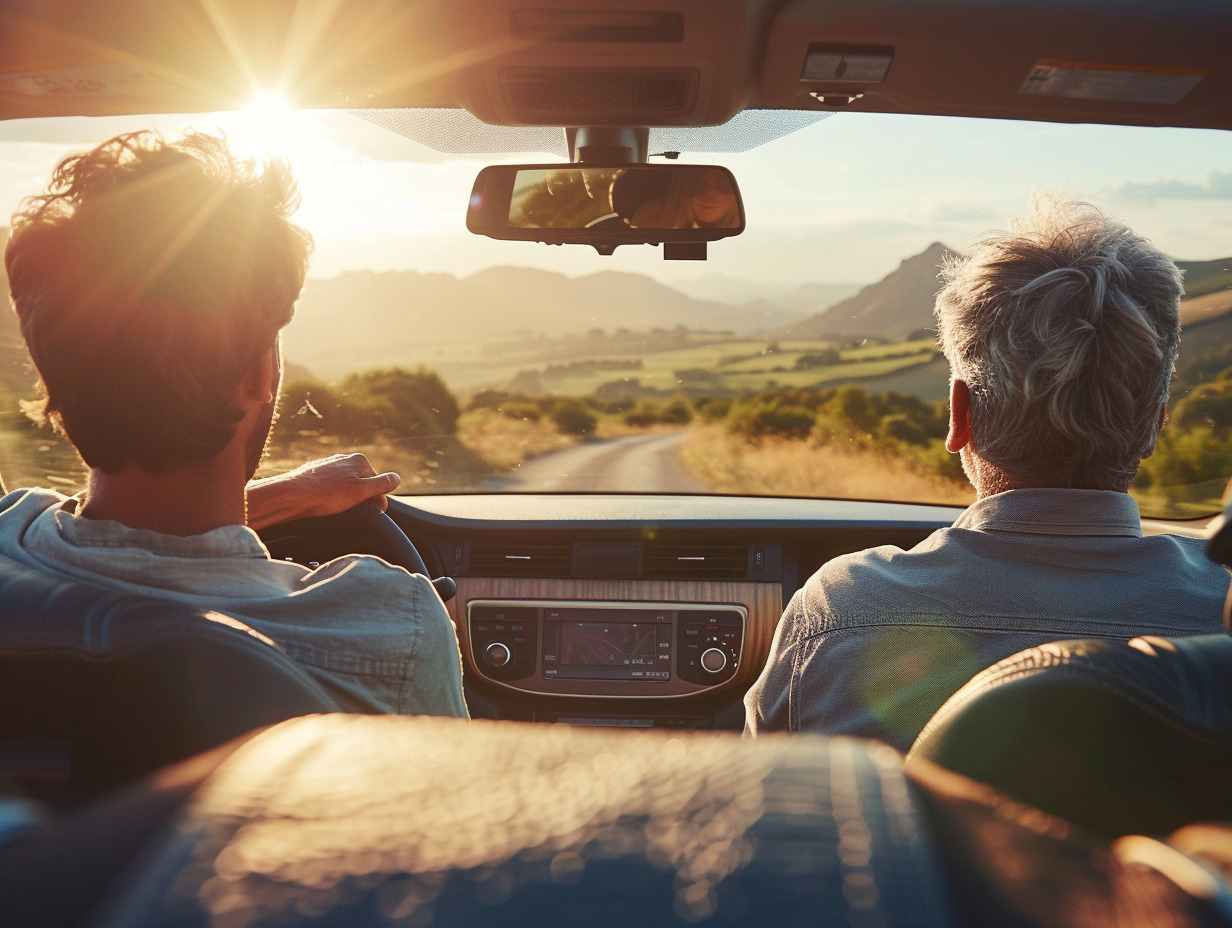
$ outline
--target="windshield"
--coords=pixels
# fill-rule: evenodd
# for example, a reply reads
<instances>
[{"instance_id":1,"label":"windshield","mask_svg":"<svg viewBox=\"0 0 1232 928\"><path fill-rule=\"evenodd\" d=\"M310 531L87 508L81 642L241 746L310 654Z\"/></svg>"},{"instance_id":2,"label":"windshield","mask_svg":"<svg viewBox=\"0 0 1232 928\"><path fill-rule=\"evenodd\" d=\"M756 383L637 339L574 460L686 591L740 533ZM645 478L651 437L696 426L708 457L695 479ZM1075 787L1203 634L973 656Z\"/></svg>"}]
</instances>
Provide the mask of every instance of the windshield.
<instances>
[{"instance_id":1,"label":"windshield","mask_svg":"<svg viewBox=\"0 0 1232 928\"><path fill-rule=\"evenodd\" d=\"M234 114L18 121L0 124L0 208L10 212L22 197L40 191L58 158L122 131L140 128L223 130L240 151L282 153L300 178L303 203L297 218L316 239L312 266L294 321L284 332L284 397L265 468L272 471L338 450L364 449L377 467L402 474L401 493L540 492L722 493L966 504L974 497L955 456L944 451L948 367L935 348L931 310L940 262L1029 210L1035 192L1058 191L1092 202L1151 239L1186 270L1184 329L1167 428L1133 487L1145 514L1181 518L1215 512L1232 466L1232 173L1232 134L1214 132L840 113L744 154L685 154L681 161L723 164L738 178L748 222L745 234L709 245L709 261L664 261L660 248L631 245L606 258L587 248L493 241L467 233L464 219L471 183L485 159L443 155L347 114L266 109ZM12 313L0 320L0 471L6 485L79 489L83 471L61 438L28 422L18 404L37 395ZM529 152L503 161L551 161Z\"/></svg>"}]
</instances>

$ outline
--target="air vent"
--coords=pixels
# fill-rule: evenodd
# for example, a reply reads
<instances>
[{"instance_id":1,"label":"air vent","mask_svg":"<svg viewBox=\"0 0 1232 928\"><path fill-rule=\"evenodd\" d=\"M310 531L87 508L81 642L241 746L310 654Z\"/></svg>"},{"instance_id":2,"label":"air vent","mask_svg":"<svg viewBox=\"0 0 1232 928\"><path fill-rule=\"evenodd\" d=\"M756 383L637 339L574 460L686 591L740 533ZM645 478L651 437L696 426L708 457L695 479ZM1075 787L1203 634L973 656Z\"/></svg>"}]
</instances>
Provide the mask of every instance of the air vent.
<instances>
[{"instance_id":1,"label":"air vent","mask_svg":"<svg viewBox=\"0 0 1232 928\"><path fill-rule=\"evenodd\" d=\"M609 124L611 119L654 113L660 115L675 115L687 112L694 105L699 78L697 69L625 69L607 70L532 68L507 68L501 70L500 77L506 98L514 110L528 118L545 118L550 114L562 121L558 124L578 124L579 117L604 120L593 124Z\"/></svg>"},{"instance_id":2,"label":"air vent","mask_svg":"<svg viewBox=\"0 0 1232 928\"><path fill-rule=\"evenodd\" d=\"M571 573L572 555L572 544L524 545L476 544L471 546L470 565L470 574L476 576L568 577Z\"/></svg>"},{"instance_id":3,"label":"air vent","mask_svg":"<svg viewBox=\"0 0 1232 928\"><path fill-rule=\"evenodd\" d=\"M644 577L656 579L744 579L748 572L748 550L746 545L683 545L648 545L645 550L644 565Z\"/></svg>"}]
</instances>

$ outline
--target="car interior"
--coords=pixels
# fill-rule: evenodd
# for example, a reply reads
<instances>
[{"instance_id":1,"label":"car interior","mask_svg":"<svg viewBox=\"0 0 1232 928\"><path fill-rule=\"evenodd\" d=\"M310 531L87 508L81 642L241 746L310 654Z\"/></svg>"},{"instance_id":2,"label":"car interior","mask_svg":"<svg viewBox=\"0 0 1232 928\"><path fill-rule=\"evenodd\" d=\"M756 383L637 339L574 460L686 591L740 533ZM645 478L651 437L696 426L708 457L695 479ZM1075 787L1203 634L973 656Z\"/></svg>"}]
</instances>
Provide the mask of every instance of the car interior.
<instances>
[{"instance_id":1,"label":"car interior","mask_svg":"<svg viewBox=\"0 0 1232 928\"><path fill-rule=\"evenodd\" d=\"M1186 271L1185 325L1169 427L1176 432L1135 485L1147 532L1211 537L1212 560L1232 566L1220 497L1232 469L1232 405L1221 391L1232 342L1232 167L1232 7L1222 0L36 0L8 0L0 10L0 162L17 179L0 183L13 208L62 153L131 127L237 111L275 88L290 111L345 123L370 148L334 163L332 183L418 159L421 202L378 187L338 206L363 231L342 248L342 219L311 228L333 280L311 278L285 341L288 385L270 467L359 434L329 431L329 412L362 395L391 423L355 442L375 461L398 454L404 483L387 508L278 524L260 533L272 557L314 566L348 553L370 553L432 579L457 629L470 721L351 716L273 642L225 614L54 580L0 560L0 921L66 925L662 924L1043 925L1232 925L1232 637L1064 640L987 667L953 669L963 687L927 725L906 759L879 743L809 736L744 739L744 695L763 669L782 610L816 569L834 556L881 544L909 548L955 520L973 496L929 429L944 418L946 371L925 320L879 324L894 301L932 302L940 250L911 254L898 218L946 214L970 241L1012 219L980 202L1069 182L1143 220ZM0 325L0 469L6 486L81 489L64 446L20 417L34 384L15 324ZM389 320L368 311L412 264L353 265L409 218L423 223L422 305L398 306L411 332L381 328L370 345L344 334ZM860 283L899 274L892 286L825 290L778 317L791 286L737 299L747 267L822 264L826 251ZM728 219L634 218L720 167ZM873 191L893 161L917 188L877 219L847 186L865 162ZM484 276L495 315L463 320L443 293ZM836 491L792 481L812 464L825 473L847 461L863 480ZM1007 194L987 162L1018 171L1040 138L1039 172ZM958 208L930 200L932 182L952 171L973 186ZM399 399L397 379L448 386L459 401ZM644 455L618 475L584 456L618 445ZM665 283L694 289L687 310L655 316ZM880 271L857 264L864 236L890 241ZM1059 149L1090 159L1091 176L1068 177ZM388 369L385 387L355 372L367 356ZM661 476L663 454L688 465L689 477ZM313 315L346 282L337 315ZM845 306L869 328L833 328ZM853 157L831 135L855 132Z\"/></svg>"}]
</instances>

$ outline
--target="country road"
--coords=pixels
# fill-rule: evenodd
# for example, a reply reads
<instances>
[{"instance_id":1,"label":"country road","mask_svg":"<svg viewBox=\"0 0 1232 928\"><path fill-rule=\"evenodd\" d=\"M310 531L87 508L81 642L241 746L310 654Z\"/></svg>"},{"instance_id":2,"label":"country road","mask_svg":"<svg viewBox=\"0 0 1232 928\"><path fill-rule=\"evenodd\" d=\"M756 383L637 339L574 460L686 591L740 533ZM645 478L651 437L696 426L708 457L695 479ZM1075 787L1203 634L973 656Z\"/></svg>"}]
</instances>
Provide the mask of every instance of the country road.
<instances>
[{"instance_id":1,"label":"country road","mask_svg":"<svg viewBox=\"0 0 1232 928\"><path fill-rule=\"evenodd\" d=\"M640 435L580 445L532 459L508 475L490 479L483 485L486 490L538 492L631 492L706 493L709 487L686 471L677 458L678 447L685 433L675 432L667 434Z\"/></svg>"}]
</instances>

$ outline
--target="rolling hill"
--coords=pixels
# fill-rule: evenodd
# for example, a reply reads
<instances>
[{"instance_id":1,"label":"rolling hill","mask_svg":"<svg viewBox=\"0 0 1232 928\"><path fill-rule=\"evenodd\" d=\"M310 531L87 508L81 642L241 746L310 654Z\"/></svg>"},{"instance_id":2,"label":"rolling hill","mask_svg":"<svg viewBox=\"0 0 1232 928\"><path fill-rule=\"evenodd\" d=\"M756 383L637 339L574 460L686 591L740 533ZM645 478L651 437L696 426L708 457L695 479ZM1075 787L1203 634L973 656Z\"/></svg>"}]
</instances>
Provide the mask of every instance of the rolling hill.
<instances>
[{"instance_id":1,"label":"rolling hill","mask_svg":"<svg viewBox=\"0 0 1232 928\"><path fill-rule=\"evenodd\" d=\"M698 300L643 275L607 271L576 278L532 268L493 267L464 278L414 272L349 272L328 280L309 279L285 342L287 354L325 378L333 378L362 366L429 363L440 345L475 344L494 337L516 333L580 334L593 329L645 331L682 325L693 331L767 331L780 328L803 315L769 300L749 301L736 306L715 301Z\"/></svg>"},{"instance_id":2,"label":"rolling hill","mask_svg":"<svg viewBox=\"0 0 1232 928\"><path fill-rule=\"evenodd\" d=\"M472 357L475 367L501 363L482 347L509 333L581 334L594 329L642 331L680 326L696 331L727 331L780 339L874 338L898 342L933 326L932 307L938 284L936 274L949 248L936 242L883 278L824 310L826 299L851 290L849 285L812 284L737 303L694 297L640 274L606 271L575 278L531 268L493 267L464 278L442 273L352 271L330 279L310 279L284 340L288 360L329 381L353 370L382 366L444 365L445 360ZM1181 263L1190 297L1182 303L1183 352L1192 353L1225 338L1232 329L1232 264L1232 259ZM10 399L32 395L33 379L13 314L0 310L0 394ZM936 394L940 372L929 369L904 378L893 375L876 380L877 389L908 389L924 376L928 394ZM0 227L0 249L7 239L7 231ZM0 265L0 283L7 292L7 280ZM756 292L733 287L733 294Z\"/></svg>"},{"instance_id":3,"label":"rolling hill","mask_svg":"<svg viewBox=\"0 0 1232 928\"><path fill-rule=\"evenodd\" d=\"M1188 297L1198 297L1218 291L1232 289L1232 257L1207 261L1176 261L1177 265L1184 273L1186 293Z\"/></svg>"},{"instance_id":4,"label":"rolling hill","mask_svg":"<svg viewBox=\"0 0 1232 928\"><path fill-rule=\"evenodd\" d=\"M809 318L786 327L776 334L783 338L815 339L828 337L859 338L869 337L893 342L902 341L923 330L932 329L934 299L939 286L937 273L946 255L954 252L940 243L933 243L924 251L903 261L898 268L879 281L864 288L855 295Z\"/></svg>"}]
</instances>

